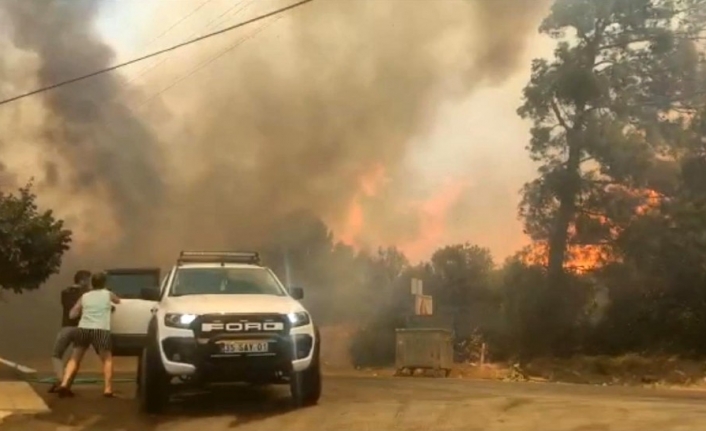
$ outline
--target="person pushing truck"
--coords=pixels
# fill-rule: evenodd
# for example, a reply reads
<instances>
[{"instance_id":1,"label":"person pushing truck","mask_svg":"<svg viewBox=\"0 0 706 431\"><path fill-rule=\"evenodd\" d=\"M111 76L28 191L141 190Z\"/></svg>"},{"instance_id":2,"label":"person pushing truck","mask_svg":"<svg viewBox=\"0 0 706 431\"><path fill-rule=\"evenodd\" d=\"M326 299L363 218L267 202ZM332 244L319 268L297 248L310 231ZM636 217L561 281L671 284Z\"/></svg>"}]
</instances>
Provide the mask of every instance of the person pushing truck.
<instances>
[{"instance_id":1,"label":"person pushing truck","mask_svg":"<svg viewBox=\"0 0 706 431\"><path fill-rule=\"evenodd\" d=\"M74 284L66 288L61 291L62 318L61 327L56 337L53 349L52 358L52 365L58 381L50 387L49 392L53 393L58 389L59 384L62 380L65 367L65 361L66 353L72 345L80 318L71 318L70 311L79 300L85 292L89 291L89 287L91 276L91 272L86 270L78 270L74 276Z\"/></svg>"}]
</instances>

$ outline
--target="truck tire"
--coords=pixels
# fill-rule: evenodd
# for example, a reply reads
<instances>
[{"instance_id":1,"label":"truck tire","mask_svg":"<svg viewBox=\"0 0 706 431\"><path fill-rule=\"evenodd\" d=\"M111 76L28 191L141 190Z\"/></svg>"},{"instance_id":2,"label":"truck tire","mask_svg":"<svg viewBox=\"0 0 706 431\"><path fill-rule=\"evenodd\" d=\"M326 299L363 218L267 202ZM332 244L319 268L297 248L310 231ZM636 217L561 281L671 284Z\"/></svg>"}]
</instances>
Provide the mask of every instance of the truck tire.
<instances>
[{"instance_id":1,"label":"truck tire","mask_svg":"<svg viewBox=\"0 0 706 431\"><path fill-rule=\"evenodd\" d=\"M302 371L292 373L290 381L290 389L292 398L296 407L303 407L315 405L318 403L322 390L322 380L319 356L320 349L318 341L315 347L314 356L310 367Z\"/></svg>"},{"instance_id":2,"label":"truck tire","mask_svg":"<svg viewBox=\"0 0 706 431\"><path fill-rule=\"evenodd\" d=\"M148 414L157 414L162 412L168 404L169 398L169 380L162 364L158 349L154 342L150 342L143 351L140 357L140 364L138 368L138 401L141 412Z\"/></svg>"}]
</instances>

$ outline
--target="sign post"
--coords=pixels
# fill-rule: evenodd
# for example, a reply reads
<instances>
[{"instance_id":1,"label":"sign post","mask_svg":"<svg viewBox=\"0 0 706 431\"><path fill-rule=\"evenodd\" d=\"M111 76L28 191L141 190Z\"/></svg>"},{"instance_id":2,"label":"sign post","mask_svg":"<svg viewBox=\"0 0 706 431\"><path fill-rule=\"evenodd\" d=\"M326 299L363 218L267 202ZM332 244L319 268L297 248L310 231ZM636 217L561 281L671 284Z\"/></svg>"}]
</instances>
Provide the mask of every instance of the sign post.
<instances>
[{"instance_id":1,"label":"sign post","mask_svg":"<svg viewBox=\"0 0 706 431\"><path fill-rule=\"evenodd\" d=\"M433 308L432 295L423 295L423 282L421 279L413 278L411 280L411 293L414 298L414 314L420 316L427 316L433 314Z\"/></svg>"},{"instance_id":2,"label":"sign post","mask_svg":"<svg viewBox=\"0 0 706 431\"><path fill-rule=\"evenodd\" d=\"M411 294L414 295L422 295L423 286L422 281L422 280L414 278L412 278L411 281Z\"/></svg>"},{"instance_id":3,"label":"sign post","mask_svg":"<svg viewBox=\"0 0 706 431\"><path fill-rule=\"evenodd\" d=\"M421 316L429 316L433 314L433 300L431 295L415 295L415 314Z\"/></svg>"}]
</instances>

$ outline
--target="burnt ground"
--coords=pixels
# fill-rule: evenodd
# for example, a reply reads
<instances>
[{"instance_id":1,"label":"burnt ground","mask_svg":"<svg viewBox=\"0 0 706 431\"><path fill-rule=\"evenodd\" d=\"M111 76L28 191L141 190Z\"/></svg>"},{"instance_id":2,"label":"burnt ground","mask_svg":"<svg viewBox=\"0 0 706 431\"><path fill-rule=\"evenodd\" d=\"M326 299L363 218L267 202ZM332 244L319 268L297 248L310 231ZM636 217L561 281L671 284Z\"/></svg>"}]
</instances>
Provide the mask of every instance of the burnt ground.
<instances>
[{"instance_id":1,"label":"burnt ground","mask_svg":"<svg viewBox=\"0 0 706 431\"><path fill-rule=\"evenodd\" d=\"M231 429L250 430L521 430L706 430L706 392L561 384L482 381L455 379L372 377L348 375L328 375L325 380L324 394L318 406L297 410L291 408L286 387L253 388L245 387L217 391L211 394L188 397L174 403L169 411L159 417L146 417L138 414L134 397L134 383L117 383L118 399L102 399L100 385L89 384L76 387L78 395L75 399L58 399L45 393L47 385L35 383L34 387L51 408L51 412L30 416L9 416L0 426L0 431L29 430L44 431L97 430L167 430L171 431Z\"/></svg>"}]
</instances>

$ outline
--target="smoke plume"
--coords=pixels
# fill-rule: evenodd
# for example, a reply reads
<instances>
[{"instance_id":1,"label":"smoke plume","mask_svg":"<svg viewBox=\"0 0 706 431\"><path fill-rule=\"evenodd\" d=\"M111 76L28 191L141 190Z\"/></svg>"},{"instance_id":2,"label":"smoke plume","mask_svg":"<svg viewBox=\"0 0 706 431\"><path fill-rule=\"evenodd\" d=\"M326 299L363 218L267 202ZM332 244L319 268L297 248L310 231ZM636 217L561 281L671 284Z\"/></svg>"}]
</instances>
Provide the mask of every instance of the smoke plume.
<instances>
[{"instance_id":1,"label":"smoke plume","mask_svg":"<svg viewBox=\"0 0 706 431\"><path fill-rule=\"evenodd\" d=\"M535 30L547 2L536 0L468 0L422 1L380 0L318 0L282 15L190 47L140 85L129 84L122 73L110 73L0 108L0 116L20 116L2 131L3 152L22 147L27 156L7 156L6 168L22 177L37 176L50 202L77 231L77 243L70 260L104 265L170 262L179 249L253 246L265 242L286 215L303 209L313 213L335 226L345 224L352 200L361 192L361 179L381 165L388 180L384 199L374 200L379 242L411 241L424 224L402 202L415 177L405 163L415 137L427 131L440 102L466 96L479 86L499 84L517 68L529 33ZM101 2L93 0L0 0L0 95L6 98L31 87L47 85L114 64L114 52L94 27ZM260 2L247 13L252 16L292 2ZM205 61L211 63L187 76L197 65ZM158 94L173 81L174 86Z\"/></svg>"},{"instance_id":2,"label":"smoke plume","mask_svg":"<svg viewBox=\"0 0 706 431\"><path fill-rule=\"evenodd\" d=\"M160 120L170 129L162 143L156 136L161 122L128 104L120 92L130 92L120 74L109 74L40 95L47 112L37 138L51 156L41 162L47 185L76 193L88 188L97 205L110 210L97 217L112 218L120 230L107 241L121 238L134 258L137 237L141 249L165 247L147 255L155 257L184 245L219 247L262 241L286 213L305 209L334 222L342 220L349 201L359 189L359 178L376 165L383 165L390 176L400 167L413 137L425 130L439 101L466 94L478 85L500 82L515 69L528 32L534 27L543 4L534 0L450 1L430 3L370 0L320 0L282 17L281 22L264 22L201 48L207 57L218 54L224 45L262 30L247 43L258 49L237 49L174 89L168 100L180 106L181 116ZM4 0L1 7L10 24L10 39L17 49L37 55L37 85L47 85L113 64L113 51L99 36L93 24L100 3L92 0L35 2ZM379 212L394 212L394 199L388 199ZM169 121L178 121L181 127L170 127Z\"/></svg>"},{"instance_id":3,"label":"smoke plume","mask_svg":"<svg viewBox=\"0 0 706 431\"><path fill-rule=\"evenodd\" d=\"M107 206L110 211L90 211L85 217L94 219L96 225L105 217L114 217L117 224L125 230L114 237L113 246L121 248L123 239L129 243L142 233L142 227L150 225L150 207L160 204L160 199L165 193L159 170L159 146L148 126L125 105L115 100L123 88L120 75L108 75L40 95L44 109L41 123L33 132L32 140L41 146L42 155L32 176L41 178L47 188L58 189L70 194L86 193L95 207ZM92 24L100 3L91 0L32 2L8 0L1 3L2 10L9 22L9 38L18 50L34 54L36 61L36 85L45 86L109 66L113 63L114 52L100 37Z\"/></svg>"}]
</instances>

